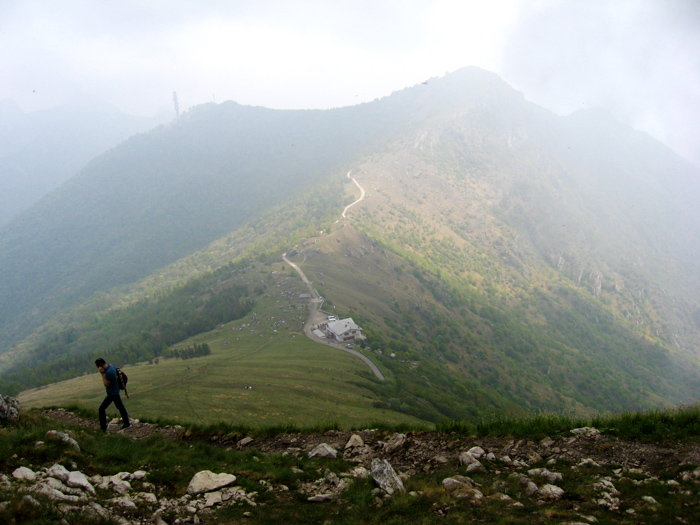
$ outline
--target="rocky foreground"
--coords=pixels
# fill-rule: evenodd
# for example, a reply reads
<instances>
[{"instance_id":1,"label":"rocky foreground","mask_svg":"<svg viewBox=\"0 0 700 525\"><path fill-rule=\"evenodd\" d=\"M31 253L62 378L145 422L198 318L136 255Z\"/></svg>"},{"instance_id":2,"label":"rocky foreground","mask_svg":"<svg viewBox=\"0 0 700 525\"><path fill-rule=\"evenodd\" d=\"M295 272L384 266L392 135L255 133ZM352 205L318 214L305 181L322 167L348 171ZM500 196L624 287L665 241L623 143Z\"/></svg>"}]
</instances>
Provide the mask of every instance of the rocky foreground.
<instances>
[{"instance_id":1,"label":"rocky foreground","mask_svg":"<svg viewBox=\"0 0 700 525\"><path fill-rule=\"evenodd\" d=\"M539 523L693 523L693 516L700 518L700 447L693 445L663 446L623 441L603 435L595 428L572 429L568 435L547 437L538 441L518 439L461 437L430 432L418 432L386 434L372 429L356 432L333 431L318 435L286 434L268 438L251 435L194 435L177 427L164 428L136 422L126 433L137 440L159 432L171 439L205 439L212 444L230 450L255 450L264 454L280 454L304 459L307 471L314 479L292 487L260 479L258 490L246 492L239 484L241 474L201 471L190 480L186 493L177 498L161 497L162 489L149 480L149 472L116 472L108 476L89 476L58 464L34 470L23 466L0 476L0 483L5 490L22 492L22 505L41 505L40 500L53 500L70 524L73 513L89 513L125 524L148 523L206 523L215 521L216 510L229 506L243 507L242 517L254 522L261 505L272 505L268 496L262 504L259 495L264 493L288 502L290 493L308 505L342 504L345 492L356 478L371 481L373 504L377 509L391 505L393 497L432 498L429 512L434 518L477 507L484 515L497 506L499 514L529 511L524 522ZM46 412L54 419L94 427L95 423L62 410ZM354 466L336 473L323 466L323 458L343 458ZM60 439L79 450L80 446L67 432L53 431L45 439ZM129 513L136 509L148 508L147 518Z\"/></svg>"}]
</instances>

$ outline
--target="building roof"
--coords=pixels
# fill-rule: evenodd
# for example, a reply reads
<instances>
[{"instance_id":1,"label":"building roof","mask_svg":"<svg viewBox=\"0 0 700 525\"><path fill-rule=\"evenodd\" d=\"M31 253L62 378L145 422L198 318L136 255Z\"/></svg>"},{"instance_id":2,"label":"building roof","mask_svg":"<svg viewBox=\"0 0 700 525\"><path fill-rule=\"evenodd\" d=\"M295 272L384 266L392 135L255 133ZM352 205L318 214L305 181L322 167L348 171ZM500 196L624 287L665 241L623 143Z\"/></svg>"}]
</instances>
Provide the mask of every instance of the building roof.
<instances>
[{"instance_id":1,"label":"building roof","mask_svg":"<svg viewBox=\"0 0 700 525\"><path fill-rule=\"evenodd\" d=\"M328 329L336 334L342 334L347 332L351 330L360 330L360 327L354 322L352 318L348 318L339 320L328 323Z\"/></svg>"}]
</instances>

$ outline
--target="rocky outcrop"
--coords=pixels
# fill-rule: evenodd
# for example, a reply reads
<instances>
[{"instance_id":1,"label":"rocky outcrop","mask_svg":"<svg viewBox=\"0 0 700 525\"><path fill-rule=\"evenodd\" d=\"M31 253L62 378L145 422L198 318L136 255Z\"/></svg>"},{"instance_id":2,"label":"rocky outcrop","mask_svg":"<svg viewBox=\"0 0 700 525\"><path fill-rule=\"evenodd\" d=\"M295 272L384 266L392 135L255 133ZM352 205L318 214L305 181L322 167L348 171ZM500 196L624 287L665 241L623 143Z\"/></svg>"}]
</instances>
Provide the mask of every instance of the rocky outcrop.
<instances>
[{"instance_id":1,"label":"rocky outcrop","mask_svg":"<svg viewBox=\"0 0 700 525\"><path fill-rule=\"evenodd\" d=\"M19 418L20 404L18 399L13 397L0 395L0 421L5 420L13 420Z\"/></svg>"},{"instance_id":2,"label":"rocky outcrop","mask_svg":"<svg viewBox=\"0 0 700 525\"><path fill-rule=\"evenodd\" d=\"M65 433L52 430L46 433L46 437L52 439L57 439L66 443L76 450L78 452L80 452L80 448L78 444L75 440Z\"/></svg>"},{"instance_id":3,"label":"rocky outcrop","mask_svg":"<svg viewBox=\"0 0 700 525\"><path fill-rule=\"evenodd\" d=\"M193 495L215 491L233 484L236 480L236 476L224 473L216 474L208 470L197 473L191 480L186 493Z\"/></svg>"},{"instance_id":4,"label":"rocky outcrop","mask_svg":"<svg viewBox=\"0 0 700 525\"><path fill-rule=\"evenodd\" d=\"M396 492L406 492L403 484L396 472L386 459L381 460L376 458L372 461L371 468L371 473L372 477L380 488L390 496Z\"/></svg>"},{"instance_id":5,"label":"rocky outcrop","mask_svg":"<svg viewBox=\"0 0 700 525\"><path fill-rule=\"evenodd\" d=\"M335 448L325 443L321 443L308 453L308 457L311 458L317 457L320 458L336 458L338 453Z\"/></svg>"},{"instance_id":6,"label":"rocky outcrop","mask_svg":"<svg viewBox=\"0 0 700 525\"><path fill-rule=\"evenodd\" d=\"M9 491L22 494L21 505L38 506L47 503L54 505L64 516L64 522L83 521L77 516L84 516L116 521L125 525L142 521L130 521L124 516L126 511L146 506L153 515L152 522L160 525L164 523L200 521L197 516L204 516L216 507L239 504L255 507L256 492L248 492L237 486L232 486L237 476L225 473L215 474L210 471L202 471L194 475L184 496L175 499L159 498L157 487L148 481L148 473L144 471L121 472L105 476L95 475L89 478L82 472L68 469L61 464L57 463L50 467L35 471L28 467L18 467L9 476L0 474L0 486ZM98 498L97 488L100 493L108 492L111 496ZM1 511L10 502L2 502L0 506Z\"/></svg>"},{"instance_id":7,"label":"rocky outcrop","mask_svg":"<svg viewBox=\"0 0 700 525\"><path fill-rule=\"evenodd\" d=\"M280 493L279 501L289 500L293 491L311 504L321 505L334 499L338 505L345 501L344 492L359 478L368 478L375 487L372 491L374 504L379 507L406 492L409 497L429 497L437 501L429 511L436 515L449 515L452 509L479 507L478 514L495 507L505 509L527 506L552 515L571 507L571 502L595 509L615 522L620 515L633 515L636 509L660 508L658 493L676 494L690 503L698 494L696 487L700 486L700 449L691 444L681 451L668 450L658 445L626 442L604 435L594 428L584 428L541 440L464 437L427 432L409 432L405 434L387 434L372 430L349 432L330 431L323 434L288 434L250 439L241 434L209 441L230 450L242 447L255 449L260 452L298 458L299 462L289 470L298 480L292 488L260 479L261 490ZM35 472L25 466L17 469L4 480L14 486L37 487L35 492L27 491L25 505L47 498L62 498L66 505L86 505L95 512L106 512L112 516L131 505L148 506L168 524L179 515L182 522L195 522L213 509L232 504L256 506L255 493L247 493L234 485L238 480L231 474L202 471L191 480L190 487L203 478L213 482L200 489L191 489L181 498L165 501L158 497L159 489L149 485L146 472L122 473L84 479L61 466ZM113 497L99 500L91 495L86 481L96 489L109 490ZM329 467L341 458L355 466L344 472L335 472ZM674 479L667 477L670 471L678 472ZM590 522L591 516L580 515L583 521ZM650 490L631 491L629 486Z\"/></svg>"}]
</instances>

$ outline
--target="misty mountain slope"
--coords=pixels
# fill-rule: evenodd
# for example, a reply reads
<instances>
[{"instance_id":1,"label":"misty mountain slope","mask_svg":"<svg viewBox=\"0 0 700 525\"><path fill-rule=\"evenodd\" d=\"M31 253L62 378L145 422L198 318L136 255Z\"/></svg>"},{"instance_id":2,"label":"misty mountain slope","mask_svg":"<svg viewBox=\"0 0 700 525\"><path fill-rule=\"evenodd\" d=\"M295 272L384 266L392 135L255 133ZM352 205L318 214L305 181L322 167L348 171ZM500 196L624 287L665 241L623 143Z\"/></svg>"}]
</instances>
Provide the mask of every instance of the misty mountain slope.
<instances>
[{"instance_id":1,"label":"misty mountain slope","mask_svg":"<svg viewBox=\"0 0 700 525\"><path fill-rule=\"evenodd\" d=\"M92 161L82 172L0 231L0 291L2 295L2 332L11 340L23 335L62 308L95 291L138 280L153 271L200 248L234 228L258 216L277 203L292 196L347 162L346 144L358 145L345 131L338 139L333 130L342 128L320 112L277 112L260 108L245 108L232 103L216 107L200 107L178 124L140 135Z\"/></svg>"},{"instance_id":2,"label":"misty mountain slope","mask_svg":"<svg viewBox=\"0 0 700 525\"><path fill-rule=\"evenodd\" d=\"M474 248L492 245L491 257L504 258L526 278L532 265L542 260L579 286L585 287L596 297L616 304L615 310L646 331L650 337L661 338L698 356L698 326L671 321L675 316L686 317L697 310L700 237L698 207L692 204L700 195L700 174L697 169L648 137L623 128L611 138L609 129L601 128L602 142L615 145L601 152L597 145L573 141L568 119L554 119L532 107L523 107L521 114L500 123L486 112L475 111L423 131L419 141L406 144L406 158L393 160L394 166L382 165L374 170L386 170L377 181L391 185L382 193L414 213L424 209L424 217L439 216L452 227L439 233L443 239L464 238L469 242L464 248L474 258ZM597 134L590 129L586 136Z\"/></svg>"},{"instance_id":3,"label":"misty mountain slope","mask_svg":"<svg viewBox=\"0 0 700 525\"><path fill-rule=\"evenodd\" d=\"M0 348L4 351L61 310L89 297L94 292L141 279L157 269L199 249L299 192L309 191L325 177L335 176L370 151L381 150L390 140L432 118L497 99L509 104L522 98L494 74L475 68L466 68L447 77L407 89L370 104L325 111L283 111L243 106L232 102L202 105L187 112L179 122L138 135L93 160L76 176L0 229Z\"/></svg>"},{"instance_id":4,"label":"misty mountain slope","mask_svg":"<svg viewBox=\"0 0 700 525\"><path fill-rule=\"evenodd\" d=\"M617 325L610 313L570 285L552 283L552 290L533 289L522 304L501 296L475 292L444 271L436 276L416 259L405 258L379 242L356 231L350 224L343 224L330 234L305 241L290 253L325 299L324 310L352 316L369 336L365 344L375 351L375 358L392 372L385 384L376 388L388 401L388 406L430 420L441 417L466 418L488 411L518 413L535 408L550 410L619 410L689 399L689 393L675 383L686 379L664 348L646 341L631 329Z\"/></svg>"},{"instance_id":5,"label":"misty mountain slope","mask_svg":"<svg viewBox=\"0 0 700 525\"><path fill-rule=\"evenodd\" d=\"M698 327L693 321L697 311L697 260L687 256L699 247L694 212L683 205L697 195L697 170L659 146L664 156L653 164L638 164L636 155L648 157L649 140L640 141L645 149L635 148L635 141L618 140L622 147L619 154L599 157L598 173L585 165L572 163L567 152L554 143L544 143L536 128L523 128L517 120L504 127L481 111L474 111L427 128L414 139L395 144L391 154L374 158L353 173L370 195L351 212L368 234L432 272L467 297L475 293L489 297L489 303L508 317L541 332L535 338L541 357L557 346L572 347L559 357L560 366L575 355L577 360L560 367L562 375L575 375L587 367L597 369L597 385L629 381L629 392L620 398L692 400L696 383ZM687 289L670 300L666 283ZM628 186L635 197L615 196L616 187ZM543 116L524 107L522 122ZM598 177L597 187L588 190L589 179ZM592 158L596 150L577 145ZM647 204L642 211L635 210L641 201ZM670 234L682 237L672 245ZM595 200L595 193L611 196Z\"/></svg>"},{"instance_id":6,"label":"misty mountain slope","mask_svg":"<svg viewBox=\"0 0 700 525\"><path fill-rule=\"evenodd\" d=\"M629 245L645 245L644 256L660 267L674 262L663 245L653 246L654 238L635 236L634 221L625 224L621 219L629 210L609 209L616 223L587 206L586 195L575 189L567 193L549 186L552 174L536 168L541 159L529 153L534 145L514 147L512 130L470 136L472 128L485 129L476 113L425 128L416 139L394 144L387 155L374 157L352 172L369 196L350 210L350 218L376 242L408 258L420 276L425 269L443 282L445 304L464 334L471 334L475 321L484 331L480 339L481 365L494 363L524 384L542 381L537 395L521 395L532 407L571 408L577 401L598 409L662 402L692 401L697 383L697 354L689 351L674 357L677 318L693 314L688 304L672 305L648 273L627 264L639 256L639 249L627 251ZM508 391L509 380L496 380L484 370L476 372L469 346L459 343L447 350L457 362L470 361L474 378L490 377L499 392ZM352 299L363 286L356 282L349 290L323 293L335 301L341 296L343 308L361 312L369 300ZM430 301L405 298L397 308L410 318L399 333L417 328L416 319L427 318L418 306ZM419 352L412 357L424 360L434 336L421 342L419 337L408 346ZM315 279L329 286L332 261L317 266ZM692 267L672 268L668 271L692 283ZM697 339L697 331L691 326L686 326L688 339ZM380 295L382 278L368 283ZM311 259L308 248L300 265L307 268ZM672 219L689 226L682 211ZM525 360L519 364L503 362L508 358ZM348 247L343 257L351 257L354 248ZM347 269L335 279L343 282ZM638 293L646 285L648 297ZM628 240L616 246L615 238ZM561 162L555 156L546 162ZM551 399L569 393L557 402ZM656 235L663 241L663 229Z\"/></svg>"},{"instance_id":7,"label":"misty mountain slope","mask_svg":"<svg viewBox=\"0 0 700 525\"><path fill-rule=\"evenodd\" d=\"M82 100L49 110L25 113L11 101L0 101L0 225L9 221L12 217L73 176L92 158L137 133L145 131L165 121L162 115L155 118L138 117L125 114L99 101Z\"/></svg>"},{"instance_id":8,"label":"misty mountain slope","mask_svg":"<svg viewBox=\"0 0 700 525\"><path fill-rule=\"evenodd\" d=\"M657 143L594 112L562 118L529 103L496 76L472 67L407 89L370 104L327 111L277 111L229 103L197 107L180 122L137 137L94 160L79 175L0 232L0 287L5 338L17 341L47 321L60 322L60 331L37 345L39 334L17 347L24 353L42 345L52 360L68 353L86 351L106 333L87 315L71 317L68 307L95 305L95 312L134 300L118 298L120 287L151 276L154 289L167 301L169 282L185 283L189 267L193 276L225 266L232 259L252 256L271 266L283 251L296 244L294 257L332 306L357 317L393 378L377 390L390 406L425 418L460 417L487 409L515 412L534 407L553 409L626 409L696 400L700 306L698 302L696 207L698 171ZM350 169L368 196L349 210L347 220L332 223L359 192L345 176ZM103 292L113 296L100 307Z\"/></svg>"}]
</instances>

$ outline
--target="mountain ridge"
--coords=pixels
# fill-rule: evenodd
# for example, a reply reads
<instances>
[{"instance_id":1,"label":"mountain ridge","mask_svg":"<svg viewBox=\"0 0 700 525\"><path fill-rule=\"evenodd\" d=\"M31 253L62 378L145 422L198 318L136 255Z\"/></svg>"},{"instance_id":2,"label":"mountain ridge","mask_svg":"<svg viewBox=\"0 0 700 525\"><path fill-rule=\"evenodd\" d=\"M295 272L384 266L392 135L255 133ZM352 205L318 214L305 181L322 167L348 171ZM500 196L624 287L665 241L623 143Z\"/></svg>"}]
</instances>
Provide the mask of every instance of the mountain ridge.
<instances>
[{"instance_id":1,"label":"mountain ridge","mask_svg":"<svg viewBox=\"0 0 700 525\"><path fill-rule=\"evenodd\" d=\"M154 269L179 259L179 254L163 257L163 232L192 233L201 251L210 243L233 247L209 258L215 271L244 235L254 239L264 232L269 241L239 252L240 257L260 257L270 266L287 247L308 238L324 246L334 246L323 267L314 267L311 247L296 248L298 263L312 280L325 282L322 294L346 312L359 315L368 329L370 349L393 348L407 362L421 362L432 382L443 375L445 383L430 393L421 386L420 375L388 358L394 380L380 394L386 399L398 399L404 410L419 410L421 399L429 399L439 418L450 414L449 402L479 391L476 412L493 403L516 410L531 406L554 409L613 409L692 401L697 372L699 335L696 260L700 240L692 227L698 211L688 205L698 192L699 171L647 137L613 123L594 112L558 117L528 102L495 75L470 67L453 74L403 90L377 101L338 110L270 110L229 103L197 107L177 123L131 140L131 144L98 158L63 190L76 201L53 195L66 209L80 207L80 192L71 190L96 181L95 174L111 170L111 180L134 212L143 208L130 225L103 241L106 249L129 245L119 237L146 225L154 232L135 245L153 245ZM340 263L373 259L369 245L397 259L386 269L373 263L367 267L374 280L363 287L355 269ZM356 190L344 177L349 168L367 191L367 198L349 210L347 220L333 224ZM119 177L135 159L148 185ZM0 245L21 241L20 229L0 229ZM339 235L349 226L361 234L345 244ZM236 193L243 210L239 223L230 208ZM148 269L123 278L120 287L147 276ZM599 129L598 138L578 141L590 128ZM395 289L381 292L382 276ZM119 282L101 283L104 292ZM40 219L28 213L24 224ZM201 188L216 191L200 197ZM15 320L27 314L19 307ZM345 274L329 270L344 266Z\"/></svg>"}]
</instances>

